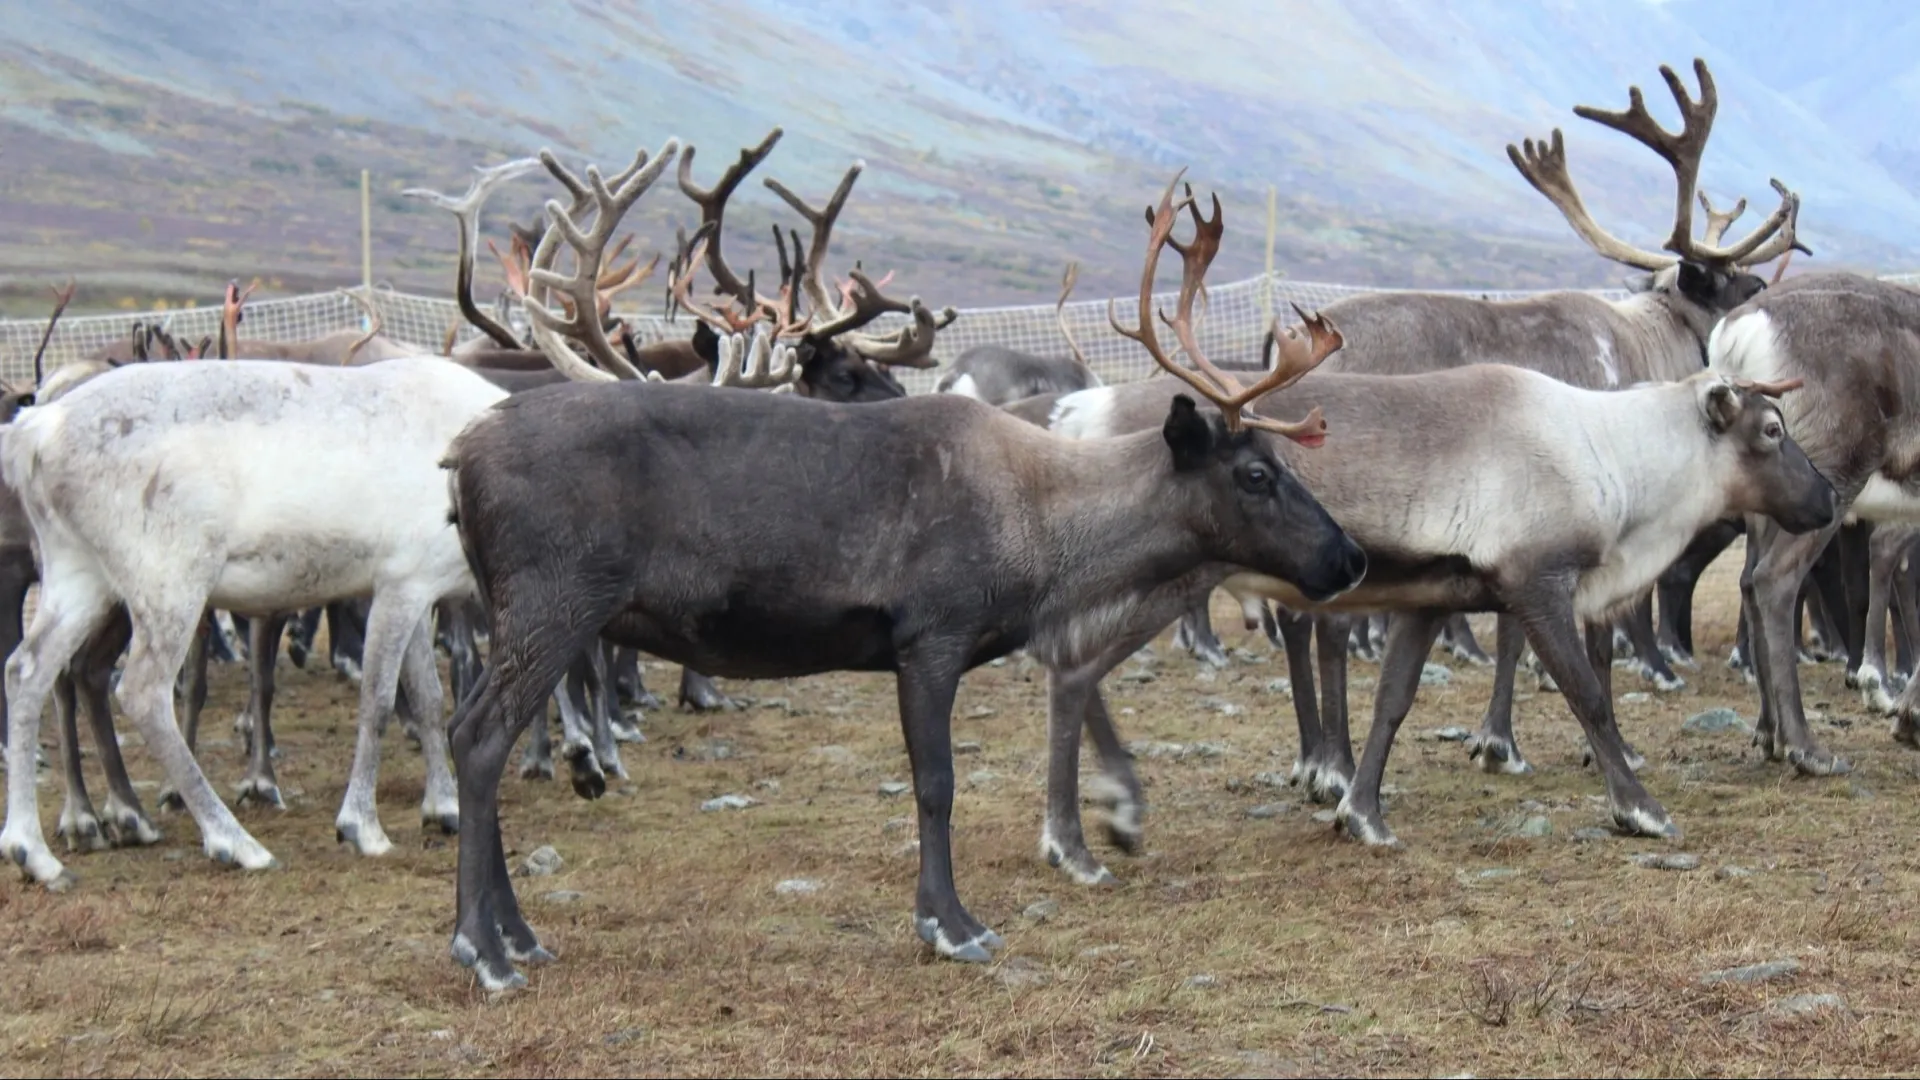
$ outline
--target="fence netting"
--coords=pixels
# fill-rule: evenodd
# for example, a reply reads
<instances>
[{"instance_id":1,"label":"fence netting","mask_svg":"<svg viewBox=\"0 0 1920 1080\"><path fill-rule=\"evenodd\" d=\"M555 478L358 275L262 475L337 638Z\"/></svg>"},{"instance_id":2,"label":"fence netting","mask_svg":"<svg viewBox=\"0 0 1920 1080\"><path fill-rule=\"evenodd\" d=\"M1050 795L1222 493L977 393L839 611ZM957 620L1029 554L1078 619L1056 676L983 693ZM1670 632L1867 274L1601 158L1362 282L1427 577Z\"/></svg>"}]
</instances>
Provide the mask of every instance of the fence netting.
<instances>
[{"instance_id":1,"label":"fence netting","mask_svg":"<svg viewBox=\"0 0 1920 1080\"><path fill-rule=\"evenodd\" d=\"M1293 281L1272 275L1210 287L1197 327L1200 346L1212 359L1254 362L1273 312L1291 318L1290 302L1312 311L1347 296L1395 290ZM943 369L972 346L996 345L1039 356L1064 356L1068 352L1052 305L968 309L937 336L934 354ZM59 324L45 356L48 368L90 356L108 343L129 338L136 323L161 324L180 342L195 342L216 332L219 310L212 306L65 318ZM337 331L365 329L365 314L344 291L250 302L246 308L242 337L299 342ZM420 296L377 288L371 294L387 336L435 354L451 330L460 342L477 336L451 299ZM1091 366L1105 382L1118 383L1145 377L1157 369L1141 347L1110 329L1105 299L1066 304L1062 315ZM33 354L45 329L45 320L0 320L0 376L12 381L30 380ZM687 337L691 332L690 316L671 322L658 315L627 314L625 318L641 342ZM940 370L898 370L910 393L930 391ZM1121 299L1114 310L1122 325L1137 325L1137 299ZM1533 291L1462 290L1463 294L1499 300L1538 295ZM887 332L905 323L905 315L886 315L869 332ZM1890 275L1884 280L1920 285L1920 275ZM524 330L524 315L509 309L508 321L517 331ZM1174 293L1156 295L1155 306L1171 310ZM1588 290L1613 300L1627 295L1621 290Z\"/></svg>"}]
</instances>

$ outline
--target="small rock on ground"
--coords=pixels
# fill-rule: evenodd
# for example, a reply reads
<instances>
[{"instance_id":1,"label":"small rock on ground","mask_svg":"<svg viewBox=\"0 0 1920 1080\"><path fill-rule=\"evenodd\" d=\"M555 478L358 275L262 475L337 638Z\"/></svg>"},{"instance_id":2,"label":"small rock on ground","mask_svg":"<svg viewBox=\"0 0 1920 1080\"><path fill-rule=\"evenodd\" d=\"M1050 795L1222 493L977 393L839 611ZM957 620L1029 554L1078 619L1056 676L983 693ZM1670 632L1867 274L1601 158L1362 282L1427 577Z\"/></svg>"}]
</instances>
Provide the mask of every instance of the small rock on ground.
<instances>
[{"instance_id":1,"label":"small rock on ground","mask_svg":"<svg viewBox=\"0 0 1920 1080\"><path fill-rule=\"evenodd\" d=\"M1571 835L1572 841L1583 843L1608 840L1614 838L1614 833L1606 828L1596 827L1583 827L1574 831Z\"/></svg>"},{"instance_id":2,"label":"small rock on ground","mask_svg":"<svg viewBox=\"0 0 1920 1080\"><path fill-rule=\"evenodd\" d=\"M1258 805L1251 808L1246 812L1247 816L1254 819L1268 819L1275 818L1289 812L1293 809L1293 804L1281 802Z\"/></svg>"},{"instance_id":3,"label":"small rock on ground","mask_svg":"<svg viewBox=\"0 0 1920 1080\"><path fill-rule=\"evenodd\" d=\"M1335 810L1331 809L1326 809L1315 812L1313 816L1314 820L1323 824L1332 823L1336 820L1337 815Z\"/></svg>"},{"instance_id":4,"label":"small rock on ground","mask_svg":"<svg viewBox=\"0 0 1920 1080\"><path fill-rule=\"evenodd\" d=\"M1769 1006L1769 1012L1779 1016L1807 1016L1827 1009L1842 1010L1846 1008L1844 999L1838 995L1829 993L1796 995L1778 1001Z\"/></svg>"},{"instance_id":5,"label":"small rock on ground","mask_svg":"<svg viewBox=\"0 0 1920 1080\"><path fill-rule=\"evenodd\" d=\"M1050 899L1042 899L1026 907L1022 913L1023 917L1032 922L1043 922L1058 913L1059 905L1057 901Z\"/></svg>"},{"instance_id":6,"label":"small rock on ground","mask_svg":"<svg viewBox=\"0 0 1920 1080\"><path fill-rule=\"evenodd\" d=\"M1716 877L1722 880L1731 880L1741 878L1751 877L1754 872L1751 868L1728 864L1720 867L1716 872Z\"/></svg>"},{"instance_id":7,"label":"small rock on ground","mask_svg":"<svg viewBox=\"0 0 1920 1080\"><path fill-rule=\"evenodd\" d=\"M569 890L558 890L543 894L545 900L552 903L569 903L576 902L582 899L584 895L582 892Z\"/></svg>"},{"instance_id":8,"label":"small rock on ground","mask_svg":"<svg viewBox=\"0 0 1920 1080\"><path fill-rule=\"evenodd\" d=\"M1428 732L1427 737L1433 741L1448 742L1464 742L1471 738L1471 733L1465 729L1457 726L1448 726Z\"/></svg>"},{"instance_id":9,"label":"small rock on ground","mask_svg":"<svg viewBox=\"0 0 1920 1080\"><path fill-rule=\"evenodd\" d=\"M982 752L983 747L980 742L969 740L962 740L954 743L953 751L956 755L977 754Z\"/></svg>"},{"instance_id":10,"label":"small rock on ground","mask_svg":"<svg viewBox=\"0 0 1920 1080\"><path fill-rule=\"evenodd\" d=\"M836 765L853 765L858 763L859 758L853 751L843 745L828 745L814 748L812 754L829 762Z\"/></svg>"},{"instance_id":11,"label":"small rock on ground","mask_svg":"<svg viewBox=\"0 0 1920 1080\"><path fill-rule=\"evenodd\" d=\"M1541 814L1536 814L1528 817L1523 821L1518 830L1518 834L1523 837L1536 838L1543 838L1551 835L1553 831L1553 826L1550 818Z\"/></svg>"},{"instance_id":12,"label":"small rock on ground","mask_svg":"<svg viewBox=\"0 0 1920 1080\"><path fill-rule=\"evenodd\" d=\"M527 876L549 876L557 872L564 864L564 860L552 846L542 845L529 854L523 864L523 873Z\"/></svg>"},{"instance_id":13,"label":"small rock on ground","mask_svg":"<svg viewBox=\"0 0 1920 1080\"><path fill-rule=\"evenodd\" d=\"M996 967L995 976L1007 986L1016 987L1044 983L1048 978L1048 972L1037 962L1026 956L1010 958Z\"/></svg>"},{"instance_id":14,"label":"small rock on ground","mask_svg":"<svg viewBox=\"0 0 1920 1080\"><path fill-rule=\"evenodd\" d=\"M643 1027L631 1027L612 1032L602 1037L603 1044L610 1046L620 1045L644 1038L647 1033L647 1029Z\"/></svg>"},{"instance_id":15,"label":"small rock on ground","mask_svg":"<svg viewBox=\"0 0 1920 1080\"><path fill-rule=\"evenodd\" d=\"M1289 778L1287 773L1275 771L1263 771L1253 775L1254 783L1277 789L1289 786Z\"/></svg>"},{"instance_id":16,"label":"small rock on ground","mask_svg":"<svg viewBox=\"0 0 1920 1080\"><path fill-rule=\"evenodd\" d=\"M1449 685L1452 678L1452 671L1443 665L1429 662L1423 666L1419 680L1419 685L1428 687Z\"/></svg>"},{"instance_id":17,"label":"small rock on ground","mask_svg":"<svg viewBox=\"0 0 1920 1080\"><path fill-rule=\"evenodd\" d=\"M878 793L883 796L892 797L905 794L911 790L911 785L907 783L898 781L886 781L878 785Z\"/></svg>"},{"instance_id":18,"label":"small rock on ground","mask_svg":"<svg viewBox=\"0 0 1920 1080\"><path fill-rule=\"evenodd\" d=\"M1707 710L1689 717L1682 725L1682 730L1697 733L1717 733L1729 731L1745 733L1750 731L1750 727L1733 709L1721 707Z\"/></svg>"},{"instance_id":19,"label":"small rock on ground","mask_svg":"<svg viewBox=\"0 0 1920 1080\"><path fill-rule=\"evenodd\" d=\"M1632 691L1620 695L1619 702L1627 704L1637 704L1651 701L1652 694L1644 691Z\"/></svg>"},{"instance_id":20,"label":"small rock on ground","mask_svg":"<svg viewBox=\"0 0 1920 1080\"><path fill-rule=\"evenodd\" d=\"M707 800L700 804L699 809L704 812L744 809L758 804L758 800L736 793L729 793Z\"/></svg>"},{"instance_id":21,"label":"small rock on ground","mask_svg":"<svg viewBox=\"0 0 1920 1080\"><path fill-rule=\"evenodd\" d=\"M824 886L823 882L816 879L800 878L781 880L773 887L777 895L809 895L820 891Z\"/></svg>"},{"instance_id":22,"label":"small rock on ground","mask_svg":"<svg viewBox=\"0 0 1920 1080\"><path fill-rule=\"evenodd\" d=\"M1214 975L1202 973L1191 976L1185 981L1188 987L1199 989L1209 989L1218 986L1218 980Z\"/></svg>"},{"instance_id":23,"label":"small rock on ground","mask_svg":"<svg viewBox=\"0 0 1920 1080\"><path fill-rule=\"evenodd\" d=\"M1643 868L1661 870L1688 871L1697 869L1702 862L1698 855L1687 853L1642 853L1631 857L1634 864Z\"/></svg>"},{"instance_id":24,"label":"small rock on ground","mask_svg":"<svg viewBox=\"0 0 1920 1080\"><path fill-rule=\"evenodd\" d=\"M1747 984L1763 982L1792 976L1800 971L1801 967L1798 961L1791 959L1782 959L1757 964L1709 972L1701 976L1700 981L1704 984L1731 982Z\"/></svg>"},{"instance_id":25,"label":"small rock on ground","mask_svg":"<svg viewBox=\"0 0 1920 1080\"><path fill-rule=\"evenodd\" d=\"M976 787L989 785L999 780L999 773L986 769L979 769L971 772L968 777L969 784Z\"/></svg>"},{"instance_id":26,"label":"small rock on ground","mask_svg":"<svg viewBox=\"0 0 1920 1080\"><path fill-rule=\"evenodd\" d=\"M1292 689L1290 680L1286 678L1275 678L1266 683L1264 688L1267 693L1292 696Z\"/></svg>"}]
</instances>

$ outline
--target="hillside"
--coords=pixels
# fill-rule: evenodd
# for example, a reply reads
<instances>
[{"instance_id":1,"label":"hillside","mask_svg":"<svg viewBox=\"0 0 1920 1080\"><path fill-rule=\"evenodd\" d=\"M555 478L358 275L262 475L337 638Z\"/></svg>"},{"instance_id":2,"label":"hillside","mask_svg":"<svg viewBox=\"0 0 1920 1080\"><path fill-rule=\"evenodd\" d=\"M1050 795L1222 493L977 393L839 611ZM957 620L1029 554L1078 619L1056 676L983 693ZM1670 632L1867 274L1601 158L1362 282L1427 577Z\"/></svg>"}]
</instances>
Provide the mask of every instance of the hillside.
<instances>
[{"instance_id":1,"label":"hillside","mask_svg":"<svg viewBox=\"0 0 1920 1080\"><path fill-rule=\"evenodd\" d=\"M1588 254L1505 160L1505 143L1562 126L1588 202L1607 226L1650 247L1666 228L1671 176L1643 147L1571 115L1573 103L1622 106L1629 82L1645 87L1657 116L1674 116L1656 68L1703 54L1715 68L1723 105L1702 183L1717 196L1771 204L1765 178L1776 174L1805 196L1802 235L1825 264L1904 270L1920 260L1920 146L1904 124L1920 10L1888 3L1814 21L1788 0L1569 0L1551 5L1395 0L1092 4L1081 0L725 1L694 5L548 0L418 0L414 3L71 0L14 11L0 60L0 289L20 305L51 276L80 273L90 308L209 297L226 276L262 277L266 292L292 292L358 281L358 170L373 172L375 277L410 290L443 292L451 281L452 219L397 194L410 185L463 188L468 167L549 147L610 165L673 134L699 146L702 178L777 123L789 134L763 171L819 198L856 156L870 165L839 229L835 260L897 270L903 287L960 306L1046 299L1066 258L1084 262L1082 296L1126 290L1140 251L1139 210L1179 165L1227 199L1229 232L1217 277L1254 273L1262 263L1265 186L1279 189L1278 268L1299 279L1462 288L1613 284L1620 271ZM755 183L738 198L736 261L769 263L767 224L792 217ZM635 210L634 225L656 247L691 217L688 203L664 186ZM552 186L533 178L502 192L486 229L532 219ZM1805 31L1805 49L1780 56L1779 40Z\"/></svg>"}]
</instances>

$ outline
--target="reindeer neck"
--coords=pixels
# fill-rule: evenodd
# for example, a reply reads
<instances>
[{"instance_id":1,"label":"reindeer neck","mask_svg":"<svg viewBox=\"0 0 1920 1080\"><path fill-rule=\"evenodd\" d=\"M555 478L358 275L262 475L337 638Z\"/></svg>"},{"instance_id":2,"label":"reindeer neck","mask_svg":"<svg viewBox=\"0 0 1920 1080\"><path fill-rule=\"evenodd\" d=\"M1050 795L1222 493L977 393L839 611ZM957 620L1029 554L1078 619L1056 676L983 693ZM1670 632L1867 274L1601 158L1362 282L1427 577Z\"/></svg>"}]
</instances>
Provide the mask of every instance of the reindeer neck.
<instances>
[{"instance_id":1,"label":"reindeer neck","mask_svg":"<svg viewBox=\"0 0 1920 1080\"><path fill-rule=\"evenodd\" d=\"M1677 381L1702 370L1706 362L1705 338L1679 307L1687 302L1660 291L1649 291L1632 295L1614 305L1617 315L1615 333L1622 340L1620 351L1623 356L1636 358L1638 370L1624 371L1621 380L1622 385L1640 381Z\"/></svg>"}]
</instances>

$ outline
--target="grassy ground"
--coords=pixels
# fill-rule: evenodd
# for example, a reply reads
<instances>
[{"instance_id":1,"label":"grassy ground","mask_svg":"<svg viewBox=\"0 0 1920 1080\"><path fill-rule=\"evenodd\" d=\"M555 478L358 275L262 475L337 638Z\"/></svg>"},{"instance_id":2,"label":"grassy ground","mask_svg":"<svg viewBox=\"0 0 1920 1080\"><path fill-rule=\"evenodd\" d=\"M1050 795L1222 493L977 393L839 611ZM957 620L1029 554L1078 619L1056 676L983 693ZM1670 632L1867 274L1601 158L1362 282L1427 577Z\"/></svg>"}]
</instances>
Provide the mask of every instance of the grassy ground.
<instances>
[{"instance_id":1,"label":"grassy ground","mask_svg":"<svg viewBox=\"0 0 1920 1080\"><path fill-rule=\"evenodd\" d=\"M1279 659L1257 639L1231 669L1210 677L1160 639L1157 679L1107 687L1127 737L1222 751L1139 756L1150 802L1147 855L1107 857L1123 885L1095 892L1070 885L1035 856L1044 768L1042 675L1014 661L967 677L955 716L959 788L955 835L961 895L1009 944L991 968L934 961L908 926L915 867L910 799L879 796L880 782L908 779L889 678L853 675L730 687L759 703L739 714L651 714L646 745L625 748L632 780L595 804L579 801L565 784L506 781L503 816L511 861L549 843L566 859L557 876L518 880L531 921L560 956L522 995L490 1001L448 957L455 850L416 831L420 759L393 734L379 800L397 850L367 861L334 846L332 828L351 753L351 688L325 670L281 675L281 778L291 809L240 813L285 869L246 875L204 860L192 822L169 816L159 847L72 857L81 885L58 897L13 879L0 883L6 989L0 1016L0 1073L22 1074L998 1075L1909 1074L1920 1066L1915 983L1915 755L1896 746L1843 686L1837 664L1802 669L1817 733L1860 765L1853 778L1807 781L1762 760L1741 735L1682 733L1686 716L1724 704L1751 718L1756 697L1721 664L1733 633L1733 554L1703 585L1698 636L1707 665L1682 692L1621 703L1621 726L1650 761L1643 775L1687 832L1680 842L1573 837L1606 821L1597 776L1578 767L1578 733L1557 694L1522 699L1517 727L1536 775L1490 778L1469 767L1460 745L1417 737L1445 725L1475 726L1490 686L1486 671L1455 665L1452 685L1423 690L1390 769L1389 819L1409 849L1381 854L1338 839L1298 794L1257 778L1289 767L1296 742ZM213 731L202 757L217 786L237 781L243 763L224 723L243 701L244 672L216 670ZM1798 973L1766 983L1702 983L1705 972L1773 960L1796 960ZM1693 872L1641 869L1629 856L1661 851L1700 855ZM760 800L747 810L700 812L701 801L730 792ZM1356 727L1365 726L1373 668L1356 664ZM51 775L41 790L49 826L59 809ZM1519 835L1532 815L1550 820L1551 836ZM659 691L678 673L662 663L646 670ZM142 781L158 779L138 748L129 759ZM820 884L811 894L775 891L796 877ZM1617 694L1647 689L1621 672Z\"/></svg>"}]
</instances>

